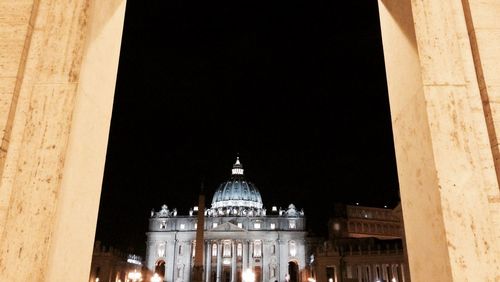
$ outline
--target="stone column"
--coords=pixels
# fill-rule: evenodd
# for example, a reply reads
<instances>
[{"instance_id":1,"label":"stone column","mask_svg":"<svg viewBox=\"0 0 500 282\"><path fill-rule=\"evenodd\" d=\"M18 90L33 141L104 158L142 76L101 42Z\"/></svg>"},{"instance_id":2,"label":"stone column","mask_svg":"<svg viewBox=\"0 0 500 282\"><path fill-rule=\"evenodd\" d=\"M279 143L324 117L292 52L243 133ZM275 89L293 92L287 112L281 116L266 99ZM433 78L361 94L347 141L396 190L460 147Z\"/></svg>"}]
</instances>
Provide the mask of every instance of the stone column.
<instances>
[{"instance_id":1,"label":"stone column","mask_svg":"<svg viewBox=\"0 0 500 282\"><path fill-rule=\"evenodd\" d=\"M279 259L280 263L279 276L279 281L282 281L287 273L288 273L288 249L287 242L281 239L278 240L279 246Z\"/></svg>"},{"instance_id":2,"label":"stone column","mask_svg":"<svg viewBox=\"0 0 500 282\"><path fill-rule=\"evenodd\" d=\"M242 272L244 272L248 267L248 258L249 254L248 246L249 242L248 240L244 240L242 241L243 249L242 266Z\"/></svg>"},{"instance_id":3,"label":"stone column","mask_svg":"<svg viewBox=\"0 0 500 282\"><path fill-rule=\"evenodd\" d=\"M254 263L253 255L254 253L254 242L253 240L249 240L249 245L248 262L248 268L251 268L253 271Z\"/></svg>"},{"instance_id":4,"label":"stone column","mask_svg":"<svg viewBox=\"0 0 500 282\"><path fill-rule=\"evenodd\" d=\"M67 1L49 0L29 1L5 0L0 3L2 13L0 24L0 136L1 140L0 161L0 281L28 281L35 278L40 281L88 281L107 144L125 8L125 0L96 1L84 0Z\"/></svg>"},{"instance_id":5,"label":"stone column","mask_svg":"<svg viewBox=\"0 0 500 282\"><path fill-rule=\"evenodd\" d=\"M217 263L216 265L217 269L216 278L216 282L220 282L221 280L222 261L222 242L223 241L219 240L217 242Z\"/></svg>"},{"instance_id":6,"label":"stone column","mask_svg":"<svg viewBox=\"0 0 500 282\"><path fill-rule=\"evenodd\" d=\"M231 256L232 254L231 272L232 282L236 282L237 272L237 260L236 262L237 256L237 246L235 241L233 239L232 244L232 249Z\"/></svg>"},{"instance_id":7,"label":"stone column","mask_svg":"<svg viewBox=\"0 0 500 282\"><path fill-rule=\"evenodd\" d=\"M500 23L491 19L500 19L500 5L499 1L411 0L379 0L379 7L396 156L410 271L412 281L427 281L429 276L436 281L494 281L500 279L500 208L498 127L500 108L498 101L499 88L495 85L499 81L498 54ZM475 26L486 23L487 28L479 33Z\"/></svg>"},{"instance_id":8,"label":"stone column","mask_svg":"<svg viewBox=\"0 0 500 282\"><path fill-rule=\"evenodd\" d=\"M400 265L401 270L401 274L402 280L401 282L405 282L406 280L407 275L405 274L407 273L405 269L407 267L403 264Z\"/></svg>"},{"instance_id":9,"label":"stone column","mask_svg":"<svg viewBox=\"0 0 500 282\"><path fill-rule=\"evenodd\" d=\"M148 270L154 271L154 265L157 254L156 242L151 240L149 237L148 240L146 243L146 248L145 263Z\"/></svg>"},{"instance_id":10,"label":"stone column","mask_svg":"<svg viewBox=\"0 0 500 282\"><path fill-rule=\"evenodd\" d=\"M174 275L175 261L177 256L176 253L176 240L169 240L166 245L166 253L165 258L167 259L166 264L165 280L168 281L174 281Z\"/></svg>"},{"instance_id":11,"label":"stone column","mask_svg":"<svg viewBox=\"0 0 500 282\"><path fill-rule=\"evenodd\" d=\"M210 281L211 273L211 256L212 258L211 249L211 243L212 242L208 241L204 244L206 245L206 250L205 254L206 258L205 271L205 275L206 279L205 282L209 282Z\"/></svg>"}]
</instances>

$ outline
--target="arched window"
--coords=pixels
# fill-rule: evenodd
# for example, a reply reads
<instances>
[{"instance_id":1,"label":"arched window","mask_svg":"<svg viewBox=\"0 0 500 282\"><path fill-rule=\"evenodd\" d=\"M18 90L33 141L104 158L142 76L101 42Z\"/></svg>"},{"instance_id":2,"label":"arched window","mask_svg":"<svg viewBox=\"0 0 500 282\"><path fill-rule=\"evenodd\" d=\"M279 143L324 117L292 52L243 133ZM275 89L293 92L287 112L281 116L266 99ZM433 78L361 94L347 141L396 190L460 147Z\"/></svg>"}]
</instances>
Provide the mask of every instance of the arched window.
<instances>
[{"instance_id":1,"label":"arched window","mask_svg":"<svg viewBox=\"0 0 500 282\"><path fill-rule=\"evenodd\" d=\"M297 262L293 261L290 261L288 264L288 269L289 281L292 282L298 282L299 280L299 271Z\"/></svg>"},{"instance_id":2,"label":"arched window","mask_svg":"<svg viewBox=\"0 0 500 282\"><path fill-rule=\"evenodd\" d=\"M297 249L296 242L294 241L290 241L289 244L289 255L293 257L295 257L297 253Z\"/></svg>"},{"instance_id":3,"label":"arched window","mask_svg":"<svg viewBox=\"0 0 500 282\"><path fill-rule=\"evenodd\" d=\"M164 257L165 253L165 245L167 245L163 242L161 243L159 243L157 247L157 253L158 257Z\"/></svg>"},{"instance_id":4,"label":"arched window","mask_svg":"<svg viewBox=\"0 0 500 282\"><path fill-rule=\"evenodd\" d=\"M156 262L155 267L155 273L156 273L161 277L163 278L165 275L165 268L166 262L164 260L160 260Z\"/></svg>"},{"instance_id":5,"label":"arched window","mask_svg":"<svg viewBox=\"0 0 500 282\"><path fill-rule=\"evenodd\" d=\"M231 241L227 240L223 242L223 257L231 257Z\"/></svg>"},{"instance_id":6,"label":"arched window","mask_svg":"<svg viewBox=\"0 0 500 282\"><path fill-rule=\"evenodd\" d=\"M215 243L213 244L212 245L212 255L213 257L217 256L217 244Z\"/></svg>"},{"instance_id":7,"label":"arched window","mask_svg":"<svg viewBox=\"0 0 500 282\"><path fill-rule=\"evenodd\" d=\"M242 243L238 243L237 246L237 256L241 257L242 255Z\"/></svg>"},{"instance_id":8,"label":"arched window","mask_svg":"<svg viewBox=\"0 0 500 282\"><path fill-rule=\"evenodd\" d=\"M254 241L254 245L253 256L256 257L261 257L262 255L262 241L260 240L256 240Z\"/></svg>"}]
</instances>

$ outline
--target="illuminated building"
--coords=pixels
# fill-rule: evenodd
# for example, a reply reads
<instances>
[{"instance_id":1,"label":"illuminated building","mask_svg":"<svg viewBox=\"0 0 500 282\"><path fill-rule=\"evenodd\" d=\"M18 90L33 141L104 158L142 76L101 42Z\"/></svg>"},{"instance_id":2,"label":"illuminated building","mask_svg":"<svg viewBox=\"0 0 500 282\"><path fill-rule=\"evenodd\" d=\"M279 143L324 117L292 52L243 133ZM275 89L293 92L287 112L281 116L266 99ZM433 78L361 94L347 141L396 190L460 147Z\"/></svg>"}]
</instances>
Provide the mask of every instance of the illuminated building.
<instances>
[{"instance_id":1,"label":"illuminated building","mask_svg":"<svg viewBox=\"0 0 500 282\"><path fill-rule=\"evenodd\" d=\"M243 168L238 158L233 166L230 180L221 184L213 195L211 207L201 211L194 206L187 215L178 215L176 209L171 210L165 205L158 211L152 211L147 234L146 267L151 271L157 273L166 281L191 281L196 242L197 216L198 211L204 213L204 281L218 282L241 281L243 272L249 269L255 274L255 281L283 281L288 274L290 281L305 281L305 273L307 250L305 240L305 214L291 203L285 210L274 206L269 210L264 207L259 190L250 182L246 181Z\"/></svg>"},{"instance_id":2,"label":"illuminated building","mask_svg":"<svg viewBox=\"0 0 500 282\"><path fill-rule=\"evenodd\" d=\"M329 238L322 245L317 247L314 256L313 268L316 281L321 282L410 282L404 245L404 237L402 216L400 205L393 209L361 206L357 205L335 205L335 216L329 222Z\"/></svg>"}]
</instances>

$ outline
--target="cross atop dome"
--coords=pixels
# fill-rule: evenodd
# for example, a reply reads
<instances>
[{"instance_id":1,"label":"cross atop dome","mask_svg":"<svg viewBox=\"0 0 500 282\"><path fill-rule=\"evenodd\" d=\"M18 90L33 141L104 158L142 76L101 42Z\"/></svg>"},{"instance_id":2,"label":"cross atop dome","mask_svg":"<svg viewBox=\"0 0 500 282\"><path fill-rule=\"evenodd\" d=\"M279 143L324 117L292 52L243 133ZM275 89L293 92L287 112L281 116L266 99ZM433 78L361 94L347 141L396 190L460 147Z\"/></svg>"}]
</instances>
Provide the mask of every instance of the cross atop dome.
<instances>
[{"instance_id":1,"label":"cross atop dome","mask_svg":"<svg viewBox=\"0 0 500 282\"><path fill-rule=\"evenodd\" d=\"M232 175L243 175L243 171L244 172L242 164L240 162L238 154L237 157L235 164L233 166L232 171Z\"/></svg>"}]
</instances>

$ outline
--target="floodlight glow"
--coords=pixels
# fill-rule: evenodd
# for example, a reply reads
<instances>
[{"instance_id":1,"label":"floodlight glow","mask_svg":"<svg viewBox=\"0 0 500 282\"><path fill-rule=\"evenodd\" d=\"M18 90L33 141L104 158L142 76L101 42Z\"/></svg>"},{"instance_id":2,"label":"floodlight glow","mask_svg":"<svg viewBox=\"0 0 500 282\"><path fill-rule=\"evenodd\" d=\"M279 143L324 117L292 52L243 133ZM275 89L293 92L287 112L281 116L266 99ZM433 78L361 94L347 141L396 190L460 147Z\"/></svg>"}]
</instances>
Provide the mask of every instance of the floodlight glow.
<instances>
[{"instance_id":1,"label":"floodlight glow","mask_svg":"<svg viewBox=\"0 0 500 282\"><path fill-rule=\"evenodd\" d=\"M244 282L254 282L255 280L255 275L251 269L248 269L243 272L242 277Z\"/></svg>"},{"instance_id":2,"label":"floodlight glow","mask_svg":"<svg viewBox=\"0 0 500 282\"><path fill-rule=\"evenodd\" d=\"M161 278L156 272L151 279L151 282L161 282L162 279Z\"/></svg>"}]
</instances>

